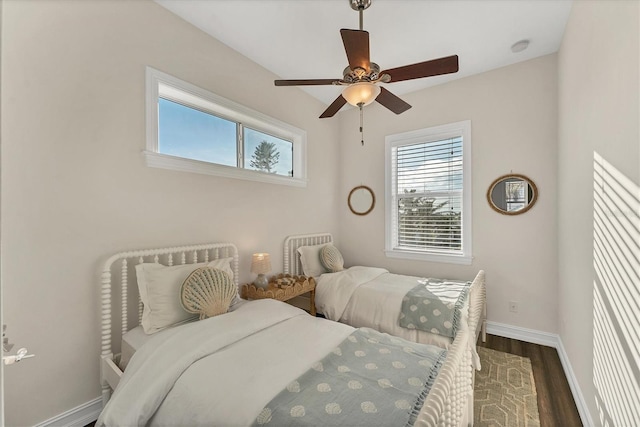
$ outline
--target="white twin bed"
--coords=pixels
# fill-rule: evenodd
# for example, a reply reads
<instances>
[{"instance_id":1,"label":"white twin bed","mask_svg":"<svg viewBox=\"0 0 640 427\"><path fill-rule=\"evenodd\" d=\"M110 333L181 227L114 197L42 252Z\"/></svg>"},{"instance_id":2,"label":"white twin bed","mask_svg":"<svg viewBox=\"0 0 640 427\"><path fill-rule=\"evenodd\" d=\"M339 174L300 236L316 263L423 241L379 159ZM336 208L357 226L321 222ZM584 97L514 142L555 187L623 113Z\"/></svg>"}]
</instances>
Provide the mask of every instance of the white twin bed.
<instances>
[{"instance_id":1,"label":"white twin bed","mask_svg":"<svg viewBox=\"0 0 640 427\"><path fill-rule=\"evenodd\" d=\"M334 243L330 233L295 235L287 237L284 243L284 273L297 275L303 274L315 277L316 283L315 303L316 309L328 319L341 322L356 327L368 327L415 342L435 345L446 348L453 342L453 337L419 329L402 327L399 323L400 311L404 296L419 283L423 283L427 280L421 277L393 274L382 268L356 266L336 272L327 272L325 267L316 262L318 248ZM482 340L486 342L486 292L484 271L480 270L471 282L468 296L461 310L460 326L469 326L471 341L470 345L474 350L478 336L482 333Z\"/></svg>"},{"instance_id":2,"label":"white twin bed","mask_svg":"<svg viewBox=\"0 0 640 427\"><path fill-rule=\"evenodd\" d=\"M264 425L343 425L357 422L366 425L389 425L386 416L395 416L393 425L438 426L464 426L472 423L472 370L468 331L461 329L445 351L432 346L417 344L368 329L356 329L345 324L310 316L302 310L274 300L234 301L227 313L199 321L179 310L178 294L185 275L201 266L223 269L238 285L238 255L235 245L228 243L123 252L112 256L105 264L102 275L101 382L105 407L98 421L97 426L148 425L208 425L231 426ZM407 379L402 375L414 365L429 366ZM405 389L409 397L399 398L392 394ZM348 377L359 369L367 375Z\"/></svg>"}]
</instances>

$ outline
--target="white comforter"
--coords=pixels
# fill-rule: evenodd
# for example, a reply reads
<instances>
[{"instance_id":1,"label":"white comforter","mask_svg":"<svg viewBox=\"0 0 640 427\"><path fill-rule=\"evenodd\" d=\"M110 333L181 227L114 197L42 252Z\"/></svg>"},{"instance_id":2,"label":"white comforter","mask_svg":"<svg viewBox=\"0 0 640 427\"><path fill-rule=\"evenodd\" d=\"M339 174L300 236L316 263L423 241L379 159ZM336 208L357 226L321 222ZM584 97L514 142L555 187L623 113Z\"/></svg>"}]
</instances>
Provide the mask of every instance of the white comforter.
<instances>
[{"instance_id":1,"label":"white comforter","mask_svg":"<svg viewBox=\"0 0 640 427\"><path fill-rule=\"evenodd\" d=\"M341 272L322 274L317 280L315 303L318 310L331 320L338 321L356 327L367 327L407 339L414 342L437 345L442 348L448 348L452 342L451 338L415 329L407 329L400 326L398 321L403 297L418 284L419 277L393 274L382 268L355 266ZM460 329L468 327L468 315L469 297L463 306Z\"/></svg>"},{"instance_id":2,"label":"white comforter","mask_svg":"<svg viewBox=\"0 0 640 427\"><path fill-rule=\"evenodd\" d=\"M175 328L171 333L150 341L135 353L111 399L100 416L97 425L117 426L152 425L196 426L200 425L249 426L268 402L290 382L302 374L316 361L321 359L354 330L348 326L311 317L303 311L272 299L246 302L234 312Z\"/></svg>"}]
</instances>

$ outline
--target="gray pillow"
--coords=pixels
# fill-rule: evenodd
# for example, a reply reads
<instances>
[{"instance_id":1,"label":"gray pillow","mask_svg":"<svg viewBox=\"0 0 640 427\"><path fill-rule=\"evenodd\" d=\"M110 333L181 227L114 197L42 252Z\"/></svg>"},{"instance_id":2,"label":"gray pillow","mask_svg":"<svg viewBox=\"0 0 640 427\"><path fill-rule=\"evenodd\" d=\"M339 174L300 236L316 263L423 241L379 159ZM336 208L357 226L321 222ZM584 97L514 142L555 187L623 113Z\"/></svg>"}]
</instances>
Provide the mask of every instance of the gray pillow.
<instances>
[{"instance_id":1,"label":"gray pillow","mask_svg":"<svg viewBox=\"0 0 640 427\"><path fill-rule=\"evenodd\" d=\"M344 268L344 261L342 256L340 252L333 244L327 244L323 246L320 252L320 259L324 267L328 269L329 271L334 272L342 271Z\"/></svg>"}]
</instances>

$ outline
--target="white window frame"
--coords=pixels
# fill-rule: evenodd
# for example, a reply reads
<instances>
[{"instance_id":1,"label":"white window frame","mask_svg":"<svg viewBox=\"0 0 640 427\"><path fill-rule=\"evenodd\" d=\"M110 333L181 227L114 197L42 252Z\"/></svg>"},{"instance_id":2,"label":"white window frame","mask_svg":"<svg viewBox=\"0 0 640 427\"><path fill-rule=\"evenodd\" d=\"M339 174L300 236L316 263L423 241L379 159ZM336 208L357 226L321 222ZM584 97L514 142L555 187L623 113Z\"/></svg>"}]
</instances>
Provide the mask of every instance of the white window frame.
<instances>
[{"instance_id":1,"label":"white window frame","mask_svg":"<svg viewBox=\"0 0 640 427\"><path fill-rule=\"evenodd\" d=\"M307 137L305 131L242 105L153 68L146 66L146 148L143 152L147 166L203 174L300 187L307 187ZM162 97L240 124L246 127L292 142L293 146L292 166L294 173L293 177L274 174L169 155L158 152L158 126L159 122L158 101ZM238 155L242 155L241 149Z\"/></svg>"},{"instance_id":2,"label":"white window frame","mask_svg":"<svg viewBox=\"0 0 640 427\"><path fill-rule=\"evenodd\" d=\"M471 120L454 123L390 135L385 138L385 197L385 253L386 257L468 265L472 264L472 191L471 168ZM427 250L421 249L411 250L397 247L397 210L394 206L398 203L395 194L392 159L393 161L392 150L397 146L437 141L462 136L463 170L463 186L461 224L462 248L461 252L453 253L443 250Z\"/></svg>"}]
</instances>

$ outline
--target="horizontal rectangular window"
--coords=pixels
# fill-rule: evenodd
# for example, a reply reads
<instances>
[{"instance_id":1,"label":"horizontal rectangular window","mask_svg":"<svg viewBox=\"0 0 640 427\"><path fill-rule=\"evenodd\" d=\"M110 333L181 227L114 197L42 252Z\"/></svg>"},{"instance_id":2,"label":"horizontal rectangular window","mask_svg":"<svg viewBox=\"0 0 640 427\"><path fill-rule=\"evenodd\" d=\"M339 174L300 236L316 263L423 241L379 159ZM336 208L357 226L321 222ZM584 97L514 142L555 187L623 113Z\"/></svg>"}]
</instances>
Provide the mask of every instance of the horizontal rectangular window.
<instances>
[{"instance_id":1,"label":"horizontal rectangular window","mask_svg":"<svg viewBox=\"0 0 640 427\"><path fill-rule=\"evenodd\" d=\"M168 75L147 67L147 148L145 155L149 166L258 181L306 187L306 132Z\"/></svg>"},{"instance_id":2,"label":"horizontal rectangular window","mask_svg":"<svg viewBox=\"0 0 640 427\"><path fill-rule=\"evenodd\" d=\"M470 199L470 122L463 122L388 136L386 140L387 165L386 250L387 256L449 262L470 263L471 257L470 226L471 204Z\"/></svg>"}]
</instances>

